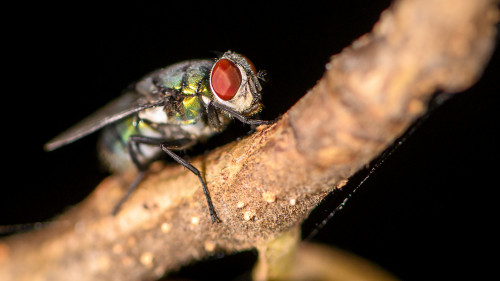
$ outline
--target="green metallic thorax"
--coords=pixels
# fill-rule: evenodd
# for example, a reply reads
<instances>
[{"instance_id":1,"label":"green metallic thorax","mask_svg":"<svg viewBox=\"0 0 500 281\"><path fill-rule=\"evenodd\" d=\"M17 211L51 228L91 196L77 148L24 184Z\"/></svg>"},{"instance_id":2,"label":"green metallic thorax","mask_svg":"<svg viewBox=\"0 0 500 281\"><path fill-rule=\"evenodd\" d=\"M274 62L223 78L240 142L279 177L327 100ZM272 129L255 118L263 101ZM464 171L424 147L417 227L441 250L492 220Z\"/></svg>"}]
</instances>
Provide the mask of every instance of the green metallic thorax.
<instances>
[{"instance_id":1,"label":"green metallic thorax","mask_svg":"<svg viewBox=\"0 0 500 281\"><path fill-rule=\"evenodd\" d=\"M183 124L194 124L200 117L201 113L205 108L203 104L202 95L210 100L213 98L209 83L210 69L212 62L208 60L206 64L197 64L185 67L175 67L170 71L166 71L158 75L160 85L165 88L174 90L175 94L170 99L169 105L166 111L169 120L180 122Z\"/></svg>"}]
</instances>

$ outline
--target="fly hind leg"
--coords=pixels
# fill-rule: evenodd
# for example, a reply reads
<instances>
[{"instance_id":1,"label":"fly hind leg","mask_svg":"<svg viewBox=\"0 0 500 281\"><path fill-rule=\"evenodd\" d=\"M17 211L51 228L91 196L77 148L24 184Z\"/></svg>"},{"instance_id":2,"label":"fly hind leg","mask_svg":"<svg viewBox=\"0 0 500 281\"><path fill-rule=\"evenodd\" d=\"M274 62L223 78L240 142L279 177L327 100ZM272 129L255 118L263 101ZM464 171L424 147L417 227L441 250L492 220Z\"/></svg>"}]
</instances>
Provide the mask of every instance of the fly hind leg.
<instances>
[{"instance_id":1,"label":"fly hind leg","mask_svg":"<svg viewBox=\"0 0 500 281\"><path fill-rule=\"evenodd\" d=\"M132 160L139 170L139 174L127 192L114 209L113 213L116 213L122 205L136 188L144 176L146 170L150 163L145 164L140 162L137 157L138 152L138 144L153 145L159 145L162 150L180 164L189 170L198 177L202 185L208 206L210 215L213 222L220 222L220 220L217 216L206 184L199 170L181 157L174 153L173 151L186 149L194 145L194 140L187 138L172 140L167 140L159 138L154 138L136 135L130 137L129 148L129 152Z\"/></svg>"},{"instance_id":2,"label":"fly hind leg","mask_svg":"<svg viewBox=\"0 0 500 281\"><path fill-rule=\"evenodd\" d=\"M171 157L177 162L182 165L189 170L198 177L202 185L203 191L206 198L207 203L212 221L212 222L216 223L217 222L221 222L216 213L210 196L209 191L203 178L199 170L192 165L188 162L173 152L171 147L170 149L166 143L164 143L160 144L160 146L163 151Z\"/></svg>"}]
</instances>

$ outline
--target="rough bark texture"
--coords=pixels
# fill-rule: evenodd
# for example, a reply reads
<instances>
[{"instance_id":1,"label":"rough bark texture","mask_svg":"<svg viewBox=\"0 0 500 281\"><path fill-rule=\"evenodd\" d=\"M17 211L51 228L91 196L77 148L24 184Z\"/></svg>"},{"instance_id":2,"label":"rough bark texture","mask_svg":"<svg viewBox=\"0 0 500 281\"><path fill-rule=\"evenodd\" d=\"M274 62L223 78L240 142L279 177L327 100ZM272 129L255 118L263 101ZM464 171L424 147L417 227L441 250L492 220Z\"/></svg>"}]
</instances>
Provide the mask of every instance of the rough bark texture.
<instances>
[{"instance_id":1,"label":"rough bark texture","mask_svg":"<svg viewBox=\"0 0 500 281\"><path fill-rule=\"evenodd\" d=\"M323 77L313 89L273 125L263 126L253 135L215 150L192 161L204 173L217 212L223 223L213 224L210 219L203 194L197 178L180 165L164 166L158 163L116 217L109 216L111 209L123 193L124 180L132 175L114 175L104 180L86 200L59 218L65 224L35 232L14 236L0 242L0 280L141 280L154 279L169 271L220 250L231 252L257 247L299 225L324 196L343 183L387 147L410 126L413 121L426 112L427 102L435 91L457 92L469 87L478 79L494 47L498 16L497 1L477 0L400 0L384 13L372 32L357 40L340 54L333 56Z\"/></svg>"}]
</instances>

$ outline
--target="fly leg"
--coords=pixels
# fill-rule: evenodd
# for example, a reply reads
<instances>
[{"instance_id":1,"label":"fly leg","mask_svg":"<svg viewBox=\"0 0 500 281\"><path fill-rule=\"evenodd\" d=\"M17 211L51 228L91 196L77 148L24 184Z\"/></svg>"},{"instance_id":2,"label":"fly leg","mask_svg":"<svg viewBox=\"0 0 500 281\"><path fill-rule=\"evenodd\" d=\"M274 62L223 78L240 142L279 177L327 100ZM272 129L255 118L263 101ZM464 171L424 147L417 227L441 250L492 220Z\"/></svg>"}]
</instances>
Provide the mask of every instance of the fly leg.
<instances>
[{"instance_id":1,"label":"fly leg","mask_svg":"<svg viewBox=\"0 0 500 281\"><path fill-rule=\"evenodd\" d=\"M194 174L198 177L202 185L204 194L205 195L211 218L213 223L220 222L221 222L216 213L210 196L209 191L203 178L199 170L193 166L188 162L173 152L172 149L168 147L166 143L161 143L160 146L164 152L174 159L174 160L188 169Z\"/></svg>"},{"instance_id":2,"label":"fly leg","mask_svg":"<svg viewBox=\"0 0 500 281\"><path fill-rule=\"evenodd\" d=\"M208 206L210 215L213 222L220 222L220 220L217 216L206 184L199 170L181 157L173 152L175 150L182 150L194 145L195 141L189 138L185 138L168 141L164 139L148 137L137 135L130 136L129 148L129 152L132 160L139 170L140 171L138 176L125 195L115 208L117 212L122 203L123 204L135 189L144 176L145 171L149 165L149 163L145 164L140 162L136 155L138 154L137 147L138 144L155 145L159 145L162 150L180 164L189 170L198 177L202 185Z\"/></svg>"},{"instance_id":3,"label":"fly leg","mask_svg":"<svg viewBox=\"0 0 500 281\"><path fill-rule=\"evenodd\" d=\"M265 125L272 124L276 121L274 120L264 120L252 119L240 113L225 105L213 102L210 102L208 105L209 109L208 113L212 115L211 111L215 111L209 107L213 107L227 112L230 116L235 118L239 120L243 123L251 125ZM211 117L209 115L209 121Z\"/></svg>"},{"instance_id":4,"label":"fly leg","mask_svg":"<svg viewBox=\"0 0 500 281\"><path fill-rule=\"evenodd\" d=\"M145 176L145 172L144 170L140 170L138 174L132 183L129 187L127 191L123 197L118 201L112 211L112 215L115 216L118 212L123 204L130 196L137 187L144 177Z\"/></svg>"},{"instance_id":5,"label":"fly leg","mask_svg":"<svg viewBox=\"0 0 500 281\"><path fill-rule=\"evenodd\" d=\"M139 153L137 150L137 142L133 141L133 135L128 143L128 149L130 157L132 161L138 170L138 174L134 180L129 187L127 191L123 197L116 204L112 211L112 215L115 216L118 212L123 204L130 196L137 187L144 177L147 169L150 163L143 163L138 159L137 154Z\"/></svg>"},{"instance_id":6,"label":"fly leg","mask_svg":"<svg viewBox=\"0 0 500 281\"><path fill-rule=\"evenodd\" d=\"M218 132L221 132L222 131L222 127L217 110L215 106L214 107L212 102L209 102L208 106L207 107L207 118L209 123L211 127L215 128Z\"/></svg>"}]
</instances>

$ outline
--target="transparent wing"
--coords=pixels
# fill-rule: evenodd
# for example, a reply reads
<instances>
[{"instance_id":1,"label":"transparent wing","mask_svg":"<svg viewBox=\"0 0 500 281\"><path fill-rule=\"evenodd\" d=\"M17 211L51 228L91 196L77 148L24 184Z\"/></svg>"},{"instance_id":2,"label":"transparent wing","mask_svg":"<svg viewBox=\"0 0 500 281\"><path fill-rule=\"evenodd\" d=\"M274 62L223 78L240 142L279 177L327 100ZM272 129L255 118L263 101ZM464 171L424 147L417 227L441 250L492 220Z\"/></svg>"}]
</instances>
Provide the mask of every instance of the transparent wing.
<instances>
[{"instance_id":1,"label":"transparent wing","mask_svg":"<svg viewBox=\"0 0 500 281\"><path fill-rule=\"evenodd\" d=\"M117 121L134 113L145 109L160 106L164 103L163 99L151 102L146 102L141 98L137 92L129 92L112 101L75 125L60 134L45 144L44 149L48 151L54 150L60 147L73 142L102 128L103 127Z\"/></svg>"}]
</instances>

